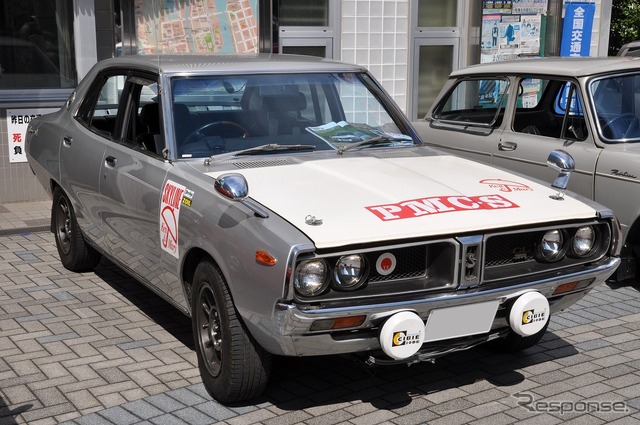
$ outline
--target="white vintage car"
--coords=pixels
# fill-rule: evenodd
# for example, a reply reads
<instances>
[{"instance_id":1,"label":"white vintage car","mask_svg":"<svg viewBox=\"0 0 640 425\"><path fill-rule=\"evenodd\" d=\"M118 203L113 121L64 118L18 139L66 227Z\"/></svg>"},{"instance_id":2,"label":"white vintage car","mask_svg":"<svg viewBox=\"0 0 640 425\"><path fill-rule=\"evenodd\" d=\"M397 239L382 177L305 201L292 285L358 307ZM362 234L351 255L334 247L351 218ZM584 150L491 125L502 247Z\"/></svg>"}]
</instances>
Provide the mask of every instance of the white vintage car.
<instances>
[{"instance_id":1,"label":"white vintage car","mask_svg":"<svg viewBox=\"0 0 640 425\"><path fill-rule=\"evenodd\" d=\"M404 115L365 68L311 57L259 56L128 57L102 61L91 70L59 112L33 120L28 127L27 152L30 165L52 199L52 229L63 265L73 271L90 271L104 255L192 318L195 345L203 382L212 396L224 403L256 397L267 384L272 356L304 356L355 353L370 365L420 362L495 339L498 349L525 349L540 340L553 313L570 306L610 276L619 264L619 225L610 210L563 192L573 166L571 156L554 150L548 160L559 175L551 187L495 168L440 153L424 146Z\"/></svg>"}]
</instances>

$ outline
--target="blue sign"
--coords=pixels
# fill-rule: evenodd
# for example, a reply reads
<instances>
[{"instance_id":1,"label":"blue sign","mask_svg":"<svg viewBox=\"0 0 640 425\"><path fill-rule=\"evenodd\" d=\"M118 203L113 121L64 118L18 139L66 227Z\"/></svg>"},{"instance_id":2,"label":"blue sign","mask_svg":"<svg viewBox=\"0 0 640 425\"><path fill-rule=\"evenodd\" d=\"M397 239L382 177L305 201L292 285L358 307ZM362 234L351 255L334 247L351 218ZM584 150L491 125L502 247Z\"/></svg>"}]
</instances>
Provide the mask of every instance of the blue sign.
<instances>
[{"instance_id":1,"label":"blue sign","mask_svg":"<svg viewBox=\"0 0 640 425\"><path fill-rule=\"evenodd\" d=\"M595 11L595 3L579 2L567 2L565 5L565 15L563 25L561 44L560 56L589 56L593 23Z\"/></svg>"}]
</instances>

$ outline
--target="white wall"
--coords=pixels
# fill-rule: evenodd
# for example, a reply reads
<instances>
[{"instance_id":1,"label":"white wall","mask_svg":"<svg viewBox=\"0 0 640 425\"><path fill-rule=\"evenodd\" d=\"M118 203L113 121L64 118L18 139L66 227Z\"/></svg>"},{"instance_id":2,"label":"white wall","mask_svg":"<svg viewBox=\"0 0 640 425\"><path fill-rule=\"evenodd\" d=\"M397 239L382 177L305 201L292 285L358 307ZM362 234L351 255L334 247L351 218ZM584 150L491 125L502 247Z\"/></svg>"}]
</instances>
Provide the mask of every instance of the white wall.
<instances>
[{"instance_id":1,"label":"white wall","mask_svg":"<svg viewBox=\"0 0 640 425\"><path fill-rule=\"evenodd\" d=\"M394 99L406 114L407 108L407 93L409 26L409 0L343 0L341 15L341 38L340 59L345 62L358 64L367 68Z\"/></svg>"}]
</instances>

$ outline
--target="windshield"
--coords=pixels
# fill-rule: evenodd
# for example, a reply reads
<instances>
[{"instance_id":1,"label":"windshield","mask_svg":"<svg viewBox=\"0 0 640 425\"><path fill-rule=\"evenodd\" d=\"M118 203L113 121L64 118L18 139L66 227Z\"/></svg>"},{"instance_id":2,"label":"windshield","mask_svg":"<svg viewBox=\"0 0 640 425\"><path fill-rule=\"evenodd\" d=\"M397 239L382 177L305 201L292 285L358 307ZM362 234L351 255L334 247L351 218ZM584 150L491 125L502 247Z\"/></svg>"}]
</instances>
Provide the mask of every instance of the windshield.
<instances>
[{"instance_id":1,"label":"windshield","mask_svg":"<svg viewBox=\"0 0 640 425\"><path fill-rule=\"evenodd\" d=\"M351 73L317 74L286 74L270 75L173 77L171 81L172 111L177 153L178 158L196 158L236 152L259 154L289 151L286 146L293 145L290 151L307 152L315 150L330 150L341 151L346 147L360 143L362 149L378 145L390 146L413 144L411 137L403 135L385 107L372 92L366 75ZM380 143L361 143L374 138Z\"/></svg>"},{"instance_id":2,"label":"windshield","mask_svg":"<svg viewBox=\"0 0 640 425\"><path fill-rule=\"evenodd\" d=\"M640 142L640 74L627 74L597 79L590 84L590 91L597 119L600 137L606 142Z\"/></svg>"}]
</instances>

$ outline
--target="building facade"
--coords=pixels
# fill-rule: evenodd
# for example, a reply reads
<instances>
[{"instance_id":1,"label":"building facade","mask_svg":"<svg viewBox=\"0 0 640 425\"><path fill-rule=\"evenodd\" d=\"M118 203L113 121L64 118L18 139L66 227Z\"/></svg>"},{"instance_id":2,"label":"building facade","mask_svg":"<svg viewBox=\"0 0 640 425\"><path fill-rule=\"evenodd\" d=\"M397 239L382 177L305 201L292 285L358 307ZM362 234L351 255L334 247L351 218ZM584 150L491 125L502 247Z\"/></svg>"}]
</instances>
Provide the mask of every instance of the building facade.
<instances>
[{"instance_id":1,"label":"building facade","mask_svg":"<svg viewBox=\"0 0 640 425\"><path fill-rule=\"evenodd\" d=\"M590 56L606 56L612 0L587 0L580 2L560 0L193 0L187 2L176 0L0 0L0 194L0 204L47 199L31 171L24 155L24 134L28 122L36 116L54 111L62 105L78 82L96 61L118 55L169 53L251 53L262 52L307 54L332 58L365 66L369 69L411 119L424 116L447 76L454 69L484 61L503 60L526 56L557 56L564 41L576 42L577 32L563 31L563 18L568 5L582 4L593 13L590 17L591 31L584 41Z\"/></svg>"}]
</instances>

